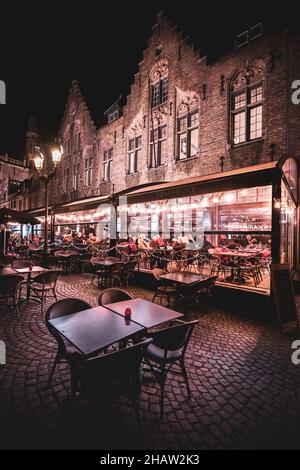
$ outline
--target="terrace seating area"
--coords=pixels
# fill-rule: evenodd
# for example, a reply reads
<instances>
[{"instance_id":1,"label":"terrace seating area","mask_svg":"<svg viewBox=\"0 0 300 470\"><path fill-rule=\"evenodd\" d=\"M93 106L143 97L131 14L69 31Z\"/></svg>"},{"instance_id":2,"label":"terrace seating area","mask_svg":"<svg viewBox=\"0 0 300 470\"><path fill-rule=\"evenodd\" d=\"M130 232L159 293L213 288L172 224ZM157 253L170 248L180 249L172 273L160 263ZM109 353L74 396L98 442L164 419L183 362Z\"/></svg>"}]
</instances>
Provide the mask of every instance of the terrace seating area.
<instances>
[{"instance_id":1,"label":"terrace seating area","mask_svg":"<svg viewBox=\"0 0 300 470\"><path fill-rule=\"evenodd\" d=\"M280 335L276 327L265 318L254 314L266 310L255 306L255 301L233 301L203 292L200 303L179 301L178 307L168 306L166 297L152 304L153 290L130 284L129 288L99 288L96 281L91 283L92 273L60 274L56 287L57 302L52 296L46 297L43 314L39 303L32 301L19 305L20 317L5 307L0 307L0 336L9 339L8 367L0 368L0 428L4 446L16 445L27 449L34 442L35 448L115 448L171 449L182 448L204 449L211 448L260 448L297 446L300 426L299 397L297 392L300 388L298 369L292 365L286 352L290 350L292 338ZM101 309L100 321L126 327L125 306L131 301L131 326L135 332L125 341L120 336L100 353L85 356L84 349L91 344L80 344L80 355L74 347L76 332L72 326L72 343L51 327L49 321L57 322L55 327L65 329L64 316L79 322L83 311L93 317L95 309ZM183 316L155 327L146 327L150 312L137 306L142 302ZM188 386L180 362L181 357L176 351L182 351L180 335L172 335L172 330L183 324L187 328L191 321L193 326L190 337L184 336L187 341L184 357ZM109 343L107 326L98 330L107 333L93 336L94 340ZM87 319L85 326L81 324L80 331L91 327L91 320ZM105 376L105 388L95 379ZM99 422L105 431L94 432ZM143 369L142 376L136 375L140 363ZM209 287L205 282L202 286L203 291ZM161 274L165 276L178 275L178 273ZM128 377L133 378L128 389ZM93 322L91 332L96 328ZM165 366L167 372L162 375Z\"/></svg>"}]
</instances>

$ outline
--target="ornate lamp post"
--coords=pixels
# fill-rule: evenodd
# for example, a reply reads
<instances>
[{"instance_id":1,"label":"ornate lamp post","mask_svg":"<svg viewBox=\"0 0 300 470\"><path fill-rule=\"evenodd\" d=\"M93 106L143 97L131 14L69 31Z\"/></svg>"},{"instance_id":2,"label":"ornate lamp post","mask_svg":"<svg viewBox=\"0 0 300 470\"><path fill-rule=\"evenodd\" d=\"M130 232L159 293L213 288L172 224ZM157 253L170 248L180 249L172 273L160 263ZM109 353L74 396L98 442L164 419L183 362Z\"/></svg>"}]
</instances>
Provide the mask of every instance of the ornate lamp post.
<instances>
[{"instance_id":1,"label":"ornate lamp post","mask_svg":"<svg viewBox=\"0 0 300 470\"><path fill-rule=\"evenodd\" d=\"M35 167L38 172L40 179L44 182L45 186L45 218L44 245L43 256L44 260L44 264L47 264L48 240L48 215L49 211L48 190L48 186L49 182L54 176L56 172L57 168L60 163L63 152L63 149L59 141L57 140L51 149L51 155L53 167L53 171L48 171L45 160L44 156L41 152L40 147L35 147L35 152L34 161Z\"/></svg>"}]
</instances>

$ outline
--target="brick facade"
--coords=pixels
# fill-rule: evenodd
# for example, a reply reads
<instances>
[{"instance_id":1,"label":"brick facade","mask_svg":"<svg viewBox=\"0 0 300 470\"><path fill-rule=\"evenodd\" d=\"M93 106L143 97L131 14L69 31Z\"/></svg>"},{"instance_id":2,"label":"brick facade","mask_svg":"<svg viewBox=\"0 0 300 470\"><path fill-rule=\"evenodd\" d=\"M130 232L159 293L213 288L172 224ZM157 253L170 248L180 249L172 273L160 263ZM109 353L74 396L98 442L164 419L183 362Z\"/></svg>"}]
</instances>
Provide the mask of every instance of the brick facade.
<instances>
[{"instance_id":1,"label":"brick facade","mask_svg":"<svg viewBox=\"0 0 300 470\"><path fill-rule=\"evenodd\" d=\"M225 170L244 167L279 159L287 155L300 156L299 128L300 124L300 106L291 104L291 83L300 78L300 37L286 32L268 32L212 62L192 46L187 38L170 22L163 15L159 15L147 48L144 52L125 104L118 118L97 129L76 81L72 83L59 135L65 147L65 152L55 180L50 184L50 204L58 204L94 195L107 195L140 185L154 182L179 180L187 177L214 173L222 170L221 161ZM231 102L231 91L234 83L244 79L259 80L263 89L262 135L254 140L234 145L232 135ZM188 158L179 160L178 119L185 114L198 112L198 125L189 139L193 141L193 154ZM161 163L157 168L152 168L150 145L152 130L160 126L164 128L164 151ZM156 107L151 106L151 87L163 78L168 78L168 98ZM129 159L130 142L138 142L138 158L133 172ZM112 163L109 181L105 181L104 160L107 151L111 151ZM80 169L78 187L74 188L74 168ZM87 184L86 175L89 166L93 167ZM32 209L35 203L29 203Z\"/></svg>"}]
</instances>

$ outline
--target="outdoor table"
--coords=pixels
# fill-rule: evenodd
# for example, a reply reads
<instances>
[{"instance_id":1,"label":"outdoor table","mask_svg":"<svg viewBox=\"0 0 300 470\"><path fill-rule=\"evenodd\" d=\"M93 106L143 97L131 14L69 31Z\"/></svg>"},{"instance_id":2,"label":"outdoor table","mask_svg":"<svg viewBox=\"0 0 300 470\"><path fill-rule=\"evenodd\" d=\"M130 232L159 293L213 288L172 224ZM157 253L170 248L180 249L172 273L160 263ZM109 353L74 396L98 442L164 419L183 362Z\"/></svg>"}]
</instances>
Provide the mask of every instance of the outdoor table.
<instances>
[{"instance_id":1,"label":"outdoor table","mask_svg":"<svg viewBox=\"0 0 300 470\"><path fill-rule=\"evenodd\" d=\"M105 307L123 317L125 316L125 311L127 307L131 308L131 320L144 327L148 329L179 318L183 316L183 314L160 305L144 300L145 299L135 298L137 299L128 300L111 304L106 305Z\"/></svg>"},{"instance_id":2,"label":"outdoor table","mask_svg":"<svg viewBox=\"0 0 300 470\"><path fill-rule=\"evenodd\" d=\"M12 268L8 267L4 267L0 269L0 276L12 275L16 274L14 270Z\"/></svg>"},{"instance_id":3,"label":"outdoor table","mask_svg":"<svg viewBox=\"0 0 300 470\"><path fill-rule=\"evenodd\" d=\"M24 299L20 299L21 302L27 302L27 303L31 300L40 303L40 299L33 297L30 296L31 286L31 282L32 274L40 274L48 271L48 270L40 266L32 266L31 270L29 267L24 268L14 269L15 272L21 275L27 274L27 278L26 285L27 283L26 298Z\"/></svg>"},{"instance_id":4,"label":"outdoor table","mask_svg":"<svg viewBox=\"0 0 300 470\"><path fill-rule=\"evenodd\" d=\"M73 314L68 315L48 321L54 328L72 344L83 354L87 356L97 353L111 345L118 342L123 341L131 337L144 331L145 327L131 320L128 320L108 309L104 307L96 307Z\"/></svg>"},{"instance_id":5,"label":"outdoor table","mask_svg":"<svg viewBox=\"0 0 300 470\"><path fill-rule=\"evenodd\" d=\"M188 286L193 284L199 282L207 280L210 276L202 275L197 273L183 272L173 272L175 273L171 273L160 276L160 278L171 281L171 282L182 285Z\"/></svg>"},{"instance_id":6,"label":"outdoor table","mask_svg":"<svg viewBox=\"0 0 300 470\"><path fill-rule=\"evenodd\" d=\"M119 264L123 264L124 262L120 260L104 260L102 261L92 262L91 264L107 267L110 267Z\"/></svg>"}]
</instances>

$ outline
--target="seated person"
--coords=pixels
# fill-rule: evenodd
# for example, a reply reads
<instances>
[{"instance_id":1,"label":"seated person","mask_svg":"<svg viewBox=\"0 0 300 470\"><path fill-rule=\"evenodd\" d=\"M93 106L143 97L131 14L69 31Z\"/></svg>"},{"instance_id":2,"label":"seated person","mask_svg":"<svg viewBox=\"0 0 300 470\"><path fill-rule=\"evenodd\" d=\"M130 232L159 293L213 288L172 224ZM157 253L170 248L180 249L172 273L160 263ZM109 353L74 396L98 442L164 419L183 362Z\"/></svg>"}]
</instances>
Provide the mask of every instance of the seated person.
<instances>
[{"instance_id":1,"label":"seated person","mask_svg":"<svg viewBox=\"0 0 300 470\"><path fill-rule=\"evenodd\" d=\"M84 242L84 237L82 233L83 232L79 232L75 235L74 239L74 243L81 244Z\"/></svg>"},{"instance_id":2,"label":"seated person","mask_svg":"<svg viewBox=\"0 0 300 470\"><path fill-rule=\"evenodd\" d=\"M88 237L87 242L87 244L93 244L98 242L96 241L98 241L96 236L91 232Z\"/></svg>"}]
</instances>

